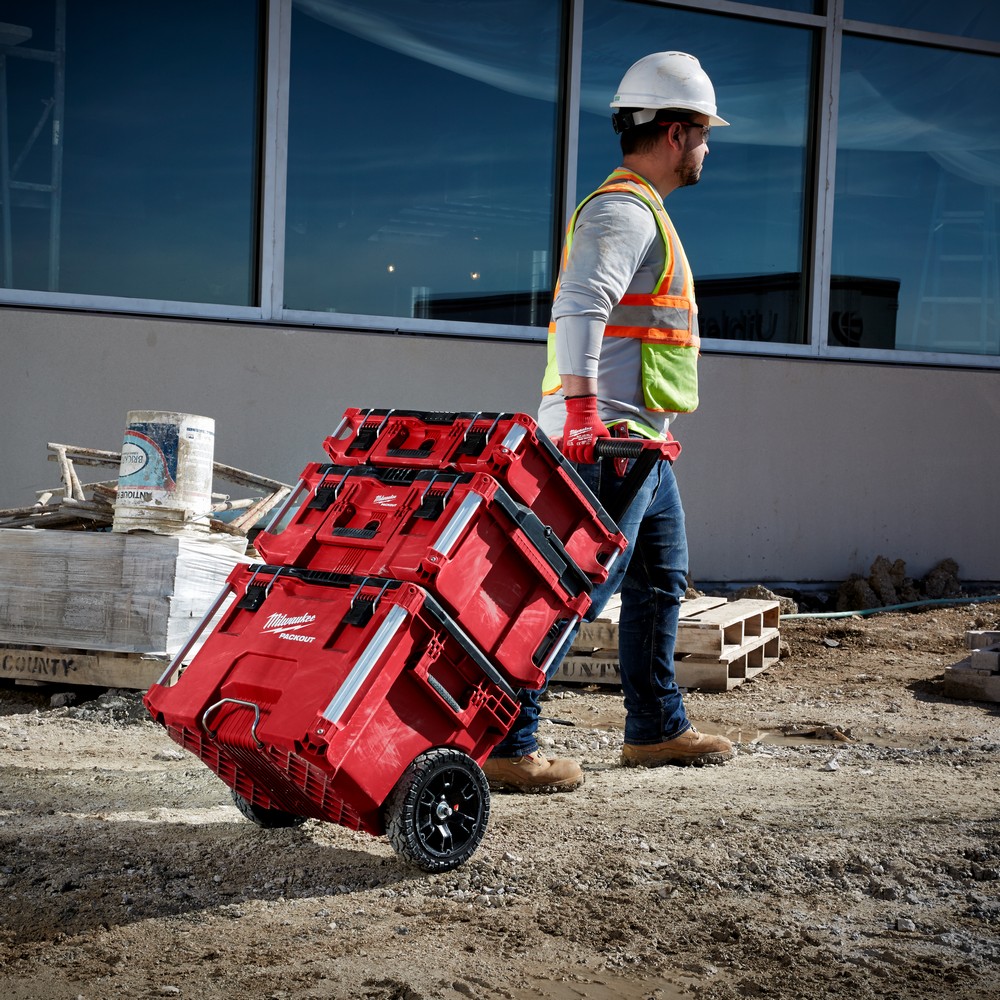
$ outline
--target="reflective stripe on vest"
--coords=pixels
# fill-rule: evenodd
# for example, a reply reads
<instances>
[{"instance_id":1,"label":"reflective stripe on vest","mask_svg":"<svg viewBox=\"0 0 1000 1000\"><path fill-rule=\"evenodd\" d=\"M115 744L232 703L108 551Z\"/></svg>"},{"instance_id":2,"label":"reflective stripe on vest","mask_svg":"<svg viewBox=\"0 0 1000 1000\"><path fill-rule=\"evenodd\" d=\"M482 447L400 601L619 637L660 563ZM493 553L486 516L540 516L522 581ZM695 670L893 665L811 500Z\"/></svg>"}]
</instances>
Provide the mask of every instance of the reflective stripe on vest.
<instances>
[{"instance_id":1,"label":"reflective stripe on vest","mask_svg":"<svg viewBox=\"0 0 1000 1000\"><path fill-rule=\"evenodd\" d=\"M565 270L571 248L577 219L581 210L592 198L607 192L626 192L639 198L652 212L664 246L664 265L651 294L626 294L612 309L604 332L605 336L634 338L641 341L643 391L646 409L660 412L691 412L698 405L697 360L700 343L692 273L679 239L662 202L647 181L632 172L619 168L613 172L599 188L580 203L570 220L563 251L562 265ZM549 324L547 363L542 390L545 395L559 391L560 382L555 353L555 322Z\"/></svg>"}]
</instances>

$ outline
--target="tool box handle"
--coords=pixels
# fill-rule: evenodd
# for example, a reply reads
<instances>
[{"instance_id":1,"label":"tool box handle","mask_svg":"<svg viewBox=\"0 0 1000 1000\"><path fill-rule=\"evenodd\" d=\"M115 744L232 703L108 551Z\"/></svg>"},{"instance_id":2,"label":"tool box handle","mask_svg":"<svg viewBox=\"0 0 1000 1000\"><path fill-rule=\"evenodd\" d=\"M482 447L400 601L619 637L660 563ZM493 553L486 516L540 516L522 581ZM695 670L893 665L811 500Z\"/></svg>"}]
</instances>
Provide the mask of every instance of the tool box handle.
<instances>
[{"instance_id":1,"label":"tool box handle","mask_svg":"<svg viewBox=\"0 0 1000 1000\"><path fill-rule=\"evenodd\" d=\"M631 437L629 438L603 438L595 442L594 452L597 457L624 458L636 459L645 454L652 453L654 457L646 461L664 460L673 461L679 451L679 445L673 438L666 440L657 440Z\"/></svg>"},{"instance_id":2,"label":"tool box handle","mask_svg":"<svg viewBox=\"0 0 1000 1000\"><path fill-rule=\"evenodd\" d=\"M260 707L254 703L246 700L228 697L220 700L207 708L204 712L201 719L202 728L210 739L216 739L217 730L210 729L207 724L208 716L224 704L234 704L252 709L254 713L254 720L250 729L250 734L258 749L264 750L265 745L257 735L257 729L261 716Z\"/></svg>"},{"instance_id":3,"label":"tool box handle","mask_svg":"<svg viewBox=\"0 0 1000 1000\"><path fill-rule=\"evenodd\" d=\"M637 438L608 438L595 441L594 453L597 458L620 458L635 459L634 463L623 480L612 505L604 507L615 522L619 521L629 507L655 463L660 460L674 461L679 451L679 444L672 439L660 440Z\"/></svg>"}]
</instances>

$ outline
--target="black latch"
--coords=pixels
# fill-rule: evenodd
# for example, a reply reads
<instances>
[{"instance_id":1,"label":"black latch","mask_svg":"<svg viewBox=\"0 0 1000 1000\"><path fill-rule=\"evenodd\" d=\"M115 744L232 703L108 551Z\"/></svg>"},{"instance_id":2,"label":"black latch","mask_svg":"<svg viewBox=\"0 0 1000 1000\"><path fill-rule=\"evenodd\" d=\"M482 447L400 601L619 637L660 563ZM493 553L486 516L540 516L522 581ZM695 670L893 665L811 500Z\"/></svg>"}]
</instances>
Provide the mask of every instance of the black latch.
<instances>
[{"instance_id":1,"label":"black latch","mask_svg":"<svg viewBox=\"0 0 1000 1000\"><path fill-rule=\"evenodd\" d=\"M344 623L361 627L365 626L372 619L377 601L377 597L373 598L355 597L352 601L348 610L343 619Z\"/></svg>"},{"instance_id":2,"label":"black latch","mask_svg":"<svg viewBox=\"0 0 1000 1000\"><path fill-rule=\"evenodd\" d=\"M413 517L418 519L437 520L444 511L448 493L428 490L423 495L420 506L413 513Z\"/></svg>"},{"instance_id":3,"label":"black latch","mask_svg":"<svg viewBox=\"0 0 1000 1000\"><path fill-rule=\"evenodd\" d=\"M317 489L314 497L308 505L308 509L314 509L324 511L335 501L339 487L339 483L337 486L322 486Z\"/></svg>"},{"instance_id":4,"label":"black latch","mask_svg":"<svg viewBox=\"0 0 1000 1000\"><path fill-rule=\"evenodd\" d=\"M237 608L254 612L262 605L270 588L270 585L250 584L246 587L244 595L237 604Z\"/></svg>"},{"instance_id":5,"label":"black latch","mask_svg":"<svg viewBox=\"0 0 1000 1000\"><path fill-rule=\"evenodd\" d=\"M374 444L382 428L383 424L381 423L375 426L367 425L363 424L357 431L353 440L347 449L347 452L360 451L369 451Z\"/></svg>"},{"instance_id":6,"label":"black latch","mask_svg":"<svg viewBox=\"0 0 1000 1000\"><path fill-rule=\"evenodd\" d=\"M532 662L537 667L541 667L553 649L555 642L562 633L568 623L568 619L560 618L553 623L532 656Z\"/></svg>"},{"instance_id":7,"label":"black latch","mask_svg":"<svg viewBox=\"0 0 1000 1000\"><path fill-rule=\"evenodd\" d=\"M481 455L487 445L489 430L473 431L469 430L464 436L462 443L456 450L454 454L457 456L474 457Z\"/></svg>"}]
</instances>

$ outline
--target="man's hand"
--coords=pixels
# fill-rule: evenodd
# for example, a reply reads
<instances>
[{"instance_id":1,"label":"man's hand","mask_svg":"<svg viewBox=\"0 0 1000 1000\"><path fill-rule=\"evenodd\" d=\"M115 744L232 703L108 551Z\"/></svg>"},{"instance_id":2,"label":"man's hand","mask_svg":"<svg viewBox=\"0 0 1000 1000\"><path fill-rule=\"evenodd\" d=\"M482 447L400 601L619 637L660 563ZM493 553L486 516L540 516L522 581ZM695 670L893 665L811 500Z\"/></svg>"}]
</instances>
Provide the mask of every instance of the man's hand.
<instances>
[{"instance_id":1,"label":"man's hand","mask_svg":"<svg viewBox=\"0 0 1000 1000\"><path fill-rule=\"evenodd\" d=\"M566 398L565 402L567 415L562 438L559 444L560 449L570 461L581 464L592 464L597 460L594 454L594 446L599 439L611 437L610 433L598 416L597 398L593 395Z\"/></svg>"}]
</instances>

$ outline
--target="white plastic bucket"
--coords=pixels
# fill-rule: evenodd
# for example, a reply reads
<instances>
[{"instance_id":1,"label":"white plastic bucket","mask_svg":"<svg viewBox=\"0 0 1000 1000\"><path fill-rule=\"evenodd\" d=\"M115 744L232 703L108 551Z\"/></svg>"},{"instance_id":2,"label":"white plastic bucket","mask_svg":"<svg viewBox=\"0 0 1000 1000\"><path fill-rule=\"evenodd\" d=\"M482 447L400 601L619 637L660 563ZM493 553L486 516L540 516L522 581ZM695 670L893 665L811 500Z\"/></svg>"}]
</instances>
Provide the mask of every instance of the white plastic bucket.
<instances>
[{"instance_id":1,"label":"white plastic bucket","mask_svg":"<svg viewBox=\"0 0 1000 1000\"><path fill-rule=\"evenodd\" d=\"M160 411L129 411L122 452L113 525L114 532L143 530L169 534L180 531L207 532L212 500L215 424L214 419L197 415Z\"/></svg>"}]
</instances>

